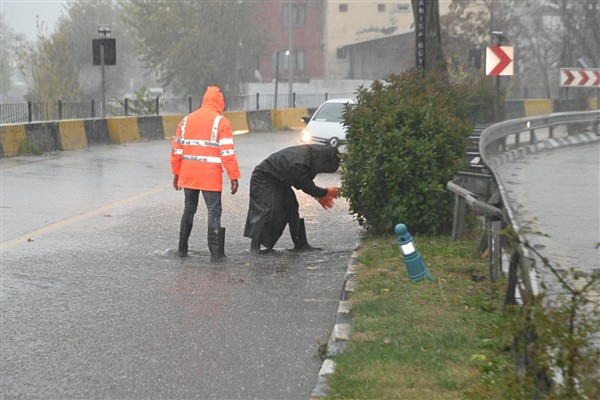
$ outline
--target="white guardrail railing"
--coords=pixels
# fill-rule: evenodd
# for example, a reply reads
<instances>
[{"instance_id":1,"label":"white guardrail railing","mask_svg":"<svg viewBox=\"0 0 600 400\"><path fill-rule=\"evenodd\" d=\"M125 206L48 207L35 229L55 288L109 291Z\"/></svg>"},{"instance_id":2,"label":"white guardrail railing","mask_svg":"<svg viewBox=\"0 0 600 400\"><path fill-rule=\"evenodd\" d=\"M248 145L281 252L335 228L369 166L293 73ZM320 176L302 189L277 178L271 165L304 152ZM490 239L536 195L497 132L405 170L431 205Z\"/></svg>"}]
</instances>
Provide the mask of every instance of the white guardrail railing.
<instances>
[{"instance_id":1,"label":"white guardrail railing","mask_svg":"<svg viewBox=\"0 0 600 400\"><path fill-rule=\"evenodd\" d=\"M510 261L509 276L509 287L506 298L508 303L515 303L529 295L537 295L539 286L535 272L535 260L530 250L521 245L508 242L500 238L500 232L503 226L511 226L518 235L520 243L528 243L519 226L503 183L498 174L502 164L534 152L557 147L564 143L565 145L577 143L579 134L591 137L600 137L600 110L588 111L559 113L503 121L483 129L478 139L478 154L473 156L472 167L476 162L481 169L479 173L459 172L453 181L448 182L447 189L456 194L455 226L460 226L465 213L457 211L469 206L486 219L487 248L489 261L490 279L496 279L502 271L501 248L505 247L512 253Z\"/></svg>"},{"instance_id":2,"label":"white guardrail railing","mask_svg":"<svg viewBox=\"0 0 600 400\"><path fill-rule=\"evenodd\" d=\"M481 168L479 173L467 172L459 172L452 181L448 182L447 189L455 194L455 203L454 225L460 227L467 205L485 218L490 279L496 279L503 269L501 251L505 249L510 256L505 304L522 305L538 294L541 284L534 255L524 244L528 242L526 235L520 228L505 187L499 175L503 164L526 156L533 153L566 145L585 143L600 140L600 110L593 111L560 113L509 120L494 124L482 130L479 138L478 153L471 162ZM528 343L535 340L535 336L527 333L520 337L514 337L513 350L517 372L521 375L531 363ZM513 240L500 235L502 227L512 227L519 240ZM453 232L455 238L460 235Z\"/></svg>"},{"instance_id":3,"label":"white guardrail railing","mask_svg":"<svg viewBox=\"0 0 600 400\"><path fill-rule=\"evenodd\" d=\"M577 143L576 137L583 134L600 136L600 110L593 111L558 113L535 117L529 117L504 121L490 126L481 133L479 144L479 153L484 164L493 175L495 184L501 197L501 206L503 214L502 221L505 226L511 226L517 234L521 243L526 243L527 239L521 230L505 190L505 185L499 177L498 171L505 162L522 157L534 152L557 147L564 143L565 145ZM518 271L518 281L513 283L518 285L521 299L530 294L537 294L539 286L535 271L535 260L530 250L522 245L511 243L511 247L519 254L512 257L518 257Z\"/></svg>"}]
</instances>

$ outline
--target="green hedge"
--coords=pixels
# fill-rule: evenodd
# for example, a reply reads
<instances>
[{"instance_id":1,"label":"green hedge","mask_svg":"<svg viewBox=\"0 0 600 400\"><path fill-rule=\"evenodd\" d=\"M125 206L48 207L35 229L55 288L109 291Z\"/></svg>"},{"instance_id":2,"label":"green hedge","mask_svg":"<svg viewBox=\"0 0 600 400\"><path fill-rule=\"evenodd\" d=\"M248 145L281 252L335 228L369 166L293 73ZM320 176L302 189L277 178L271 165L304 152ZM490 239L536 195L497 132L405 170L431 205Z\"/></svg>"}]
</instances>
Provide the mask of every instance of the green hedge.
<instances>
[{"instance_id":1,"label":"green hedge","mask_svg":"<svg viewBox=\"0 0 600 400\"><path fill-rule=\"evenodd\" d=\"M422 79L416 70L411 70L401 75L393 75L384 81L375 81L370 88L359 87L356 106L346 109L343 120L347 127L347 150L342 161L342 193L349 201L350 211L362 225L377 232L390 232L397 223L405 223L413 234L418 232L437 234L450 231L452 224L453 197L444 187L460 167L468 145L468 137L473 127L468 117L467 87L452 85L439 77L432 75Z\"/></svg>"}]
</instances>

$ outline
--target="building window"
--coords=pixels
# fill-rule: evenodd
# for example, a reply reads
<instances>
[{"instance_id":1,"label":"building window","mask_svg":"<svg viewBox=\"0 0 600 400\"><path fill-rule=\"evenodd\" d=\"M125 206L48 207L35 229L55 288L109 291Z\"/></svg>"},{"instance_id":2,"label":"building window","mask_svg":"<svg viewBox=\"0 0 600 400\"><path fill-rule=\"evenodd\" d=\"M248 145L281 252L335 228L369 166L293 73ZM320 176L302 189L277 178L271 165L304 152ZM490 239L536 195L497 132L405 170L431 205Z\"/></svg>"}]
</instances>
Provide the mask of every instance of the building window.
<instances>
[{"instance_id":1,"label":"building window","mask_svg":"<svg viewBox=\"0 0 600 400\"><path fill-rule=\"evenodd\" d=\"M305 67L304 62L304 51L296 51L294 52L295 58L295 64L294 66L296 70L304 70Z\"/></svg>"},{"instance_id":2,"label":"building window","mask_svg":"<svg viewBox=\"0 0 600 400\"><path fill-rule=\"evenodd\" d=\"M381 3L379 5L378 3L377 9L378 7L378 12L385 12L386 8L386 5Z\"/></svg>"},{"instance_id":3,"label":"building window","mask_svg":"<svg viewBox=\"0 0 600 400\"><path fill-rule=\"evenodd\" d=\"M407 4L397 4L397 10L402 13L406 13L410 11L409 5Z\"/></svg>"},{"instance_id":4,"label":"building window","mask_svg":"<svg viewBox=\"0 0 600 400\"><path fill-rule=\"evenodd\" d=\"M348 11L348 4L344 3L340 3L342 4L339 4L339 12L343 12L344 13Z\"/></svg>"},{"instance_id":5,"label":"building window","mask_svg":"<svg viewBox=\"0 0 600 400\"><path fill-rule=\"evenodd\" d=\"M305 4L292 4L291 7L292 16L291 14L292 26L301 26L305 24ZM287 3L283 8L283 25L288 26L289 9L289 5Z\"/></svg>"},{"instance_id":6,"label":"building window","mask_svg":"<svg viewBox=\"0 0 600 400\"><path fill-rule=\"evenodd\" d=\"M279 52L279 57L277 57L277 52L273 52L272 57L272 67L271 69L273 73L279 72L281 75L283 71L288 71L288 66L289 58L284 51ZM305 66L304 53L302 50L292 51L292 57L291 62L294 70L304 70ZM279 68L277 68L277 60L279 60Z\"/></svg>"},{"instance_id":7,"label":"building window","mask_svg":"<svg viewBox=\"0 0 600 400\"><path fill-rule=\"evenodd\" d=\"M346 57L346 48L344 47L339 47L341 48L337 48L337 58L340 59L345 59Z\"/></svg>"}]
</instances>

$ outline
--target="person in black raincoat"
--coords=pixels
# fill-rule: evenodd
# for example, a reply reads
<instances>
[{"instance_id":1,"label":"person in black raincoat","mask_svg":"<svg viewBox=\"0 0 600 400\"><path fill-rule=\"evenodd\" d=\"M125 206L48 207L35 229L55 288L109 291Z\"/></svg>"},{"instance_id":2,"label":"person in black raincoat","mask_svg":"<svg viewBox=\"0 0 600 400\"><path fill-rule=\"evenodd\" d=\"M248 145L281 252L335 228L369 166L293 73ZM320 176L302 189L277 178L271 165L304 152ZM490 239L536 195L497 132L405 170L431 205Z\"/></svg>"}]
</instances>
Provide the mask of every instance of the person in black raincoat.
<instances>
[{"instance_id":1,"label":"person in black raincoat","mask_svg":"<svg viewBox=\"0 0 600 400\"><path fill-rule=\"evenodd\" d=\"M337 148L329 145L318 145L301 145L285 148L271 155L260 163L253 171L250 182L250 193L249 208L244 232L244 236L251 239L251 245L250 250L253 255L261 252L261 245L266 247L267 251L271 251L288 224L294 245L294 249L299 251L311 249L307 241L304 220L299 217L299 205L292 187L302 191L317 199L324 209L333 207L333 199L340 195L336 187L324 188L316 186L313 180L320 173L333 173L339 168L340 158Z\"/></svg>"}]
</instances>

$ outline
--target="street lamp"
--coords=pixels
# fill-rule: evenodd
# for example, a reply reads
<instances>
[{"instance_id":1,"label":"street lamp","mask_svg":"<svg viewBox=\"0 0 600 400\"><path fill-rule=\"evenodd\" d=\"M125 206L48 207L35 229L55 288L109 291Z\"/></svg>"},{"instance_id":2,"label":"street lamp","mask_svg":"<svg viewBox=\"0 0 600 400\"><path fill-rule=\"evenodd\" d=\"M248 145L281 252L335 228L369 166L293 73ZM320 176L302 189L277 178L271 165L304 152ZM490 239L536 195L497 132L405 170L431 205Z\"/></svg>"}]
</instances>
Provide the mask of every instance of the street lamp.
<instances>
[{"instance_id":1,"label":"street lamp","mask_svg":"<svg viewBox=\"0 0 600 400\"><path fill-rule=\"evenodd\" d=\"M107 35L109 35L111 31L109 25L98 25L98 31L102 37L100 48L101 70L101 75L102 97L102 118L105 118L106 114L105 113L105 105L106 107L105 98L105 44Z\"/></svg>"},{"instance_id":2,"label":"street lamp","mask_svg":"<svg viewBox=\"0 0 600 400\"><path fill-rule=\"evenodd\" d=\"M499 74L496 78L496 98L494 110L494 118L495 122L499 122L500 118L500 77ZM502 31L492 31L490 34L496 38L496 46L501 46L504 42L508 41L508 40Z\"/></svg>"},{"instance_id":3,"label":"street lamp","mask_svg":"<svg viewBox=\"0 0 600 400\"><path fill-rule=\"evenodd\" d=\"M288 62L288 108L293 108L293 93L293 68L292 64L293 48L292 22L292 0L288 0L288 51L287 49Z\"/></svg>"}]
</instances>

